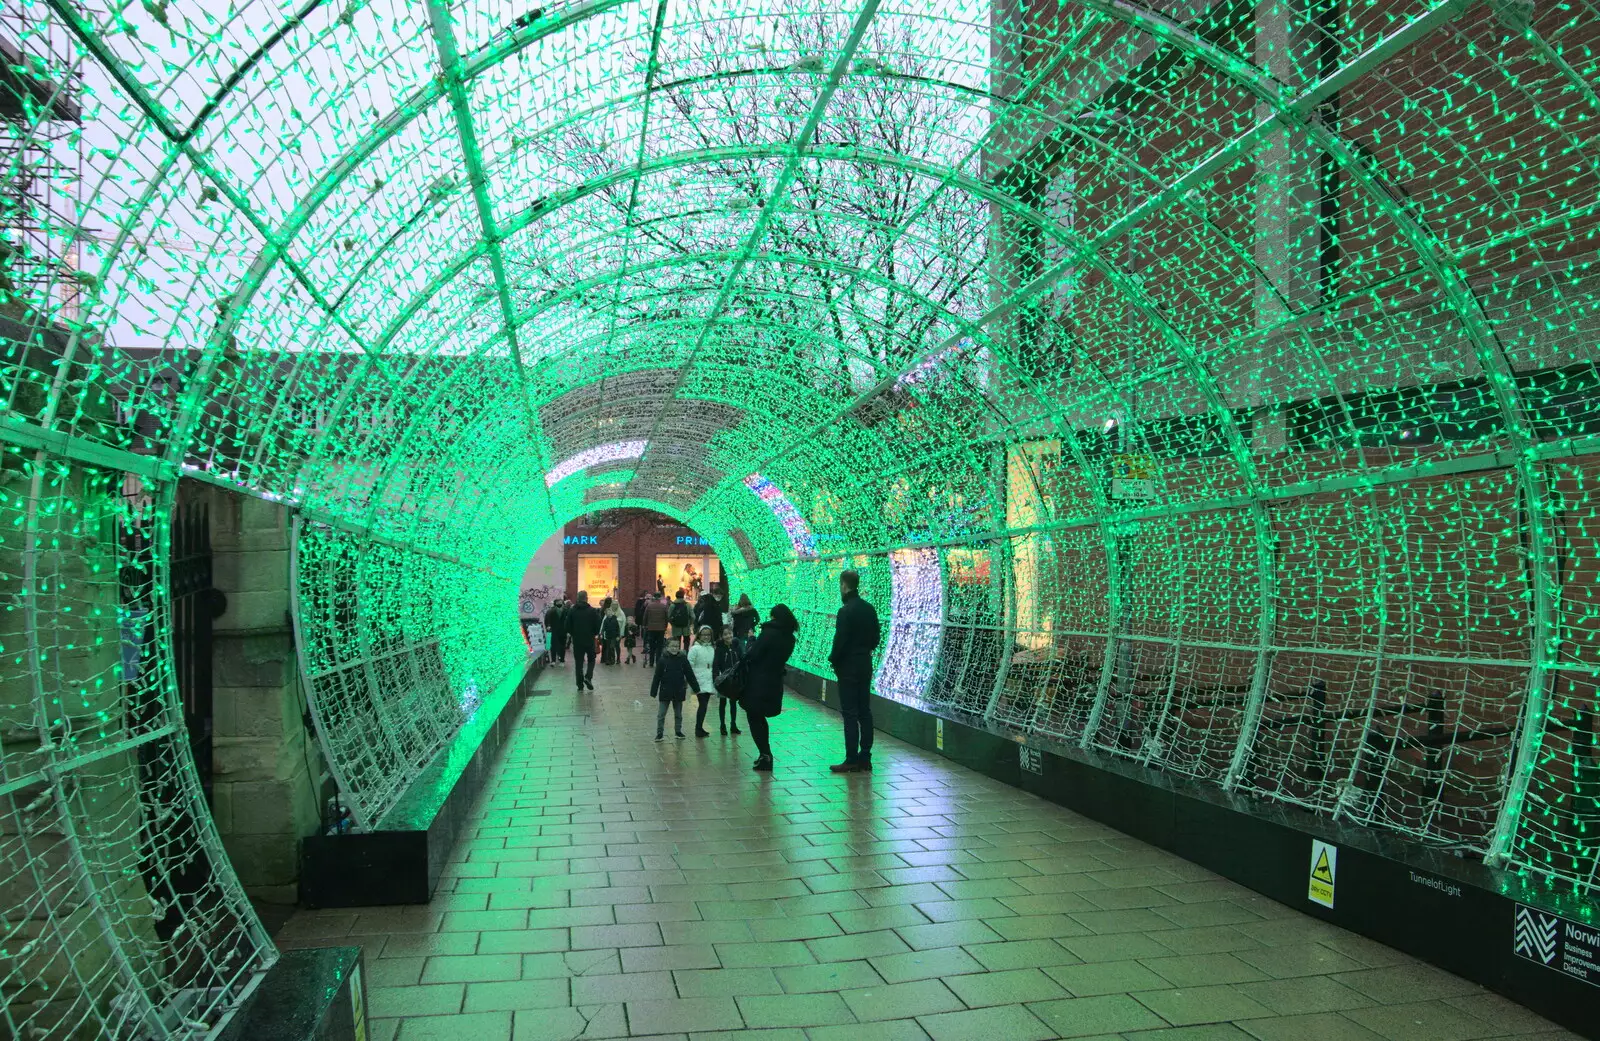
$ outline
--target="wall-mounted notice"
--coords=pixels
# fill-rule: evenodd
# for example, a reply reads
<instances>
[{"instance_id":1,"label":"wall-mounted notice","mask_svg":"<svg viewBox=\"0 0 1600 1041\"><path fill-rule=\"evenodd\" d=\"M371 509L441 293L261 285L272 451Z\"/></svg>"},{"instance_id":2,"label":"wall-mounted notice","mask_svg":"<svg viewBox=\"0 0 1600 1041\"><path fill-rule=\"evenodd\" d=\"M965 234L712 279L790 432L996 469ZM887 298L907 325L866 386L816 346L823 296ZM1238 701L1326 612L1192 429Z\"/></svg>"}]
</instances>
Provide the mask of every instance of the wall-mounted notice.
<instances>
[{"instance_id":1,"label":"wall-mounted notice","mask_svg":"<svg viewBox=\"0 0 1600 1041\"><path fill-rule=\"evenodd\" d=\"M941 718L936 718L936 749L942 751L944 748L944 720Z\"/></svg>"},{"instance_id":2,"label":"wall-mounted notice","mask_svg":"<svg viewBox=\"0 0 1600 1041\"><path fill-rule=\"evenodd\" d=\"M1516 955L1600 987L1600 925L1589 925L1518 903L1515 908L1513 938L1513 948Z\"/></svg>"},{"instance_id":3,"label":"wall-mounted notice","mask_svg":"<svg viewBox=\"0 0 1600 1041\"><path fill-rule=\"evenodd\" d=\"M1019 747L1019 764L1022 771L1033 774L1042 775L1042 755L1039 749L1033 748L1024 745Z\"/></svg>"},{"instance_id":4,"label":"wall-mounted notice","mask_svg":"<svg viewBox=\"0 0 1600 1041\"><path fill-rule=\"evenodd\" d=\"M1337 861L1337 847L1320 840L1312 840L1311 861L1308 891L1308 899L1312 902L1331 909L1335 904L1335 892Z\"/></svg>"}]
</instances>

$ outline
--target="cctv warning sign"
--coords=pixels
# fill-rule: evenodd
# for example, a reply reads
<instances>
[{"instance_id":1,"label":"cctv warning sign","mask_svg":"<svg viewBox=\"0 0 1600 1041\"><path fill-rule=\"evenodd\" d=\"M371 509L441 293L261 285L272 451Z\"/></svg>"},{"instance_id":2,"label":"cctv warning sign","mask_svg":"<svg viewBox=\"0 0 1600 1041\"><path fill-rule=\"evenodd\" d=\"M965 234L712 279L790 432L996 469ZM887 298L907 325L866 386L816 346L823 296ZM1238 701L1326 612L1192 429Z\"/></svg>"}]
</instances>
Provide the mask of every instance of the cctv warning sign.
<instances>
[{"instance_id":1,"label":"cctv warning sign","mask_svg":"<svg viewBox=\"0 0 1600 1041\"><path fill-rule=\"evenodd\" d=\"M1320 840L1312 840L1311 861L1308 890L1308 899L1312 902L1331 909L1335 903L1335 897L1337 862L1337 847Z\"/></svg>"}]
</instances>

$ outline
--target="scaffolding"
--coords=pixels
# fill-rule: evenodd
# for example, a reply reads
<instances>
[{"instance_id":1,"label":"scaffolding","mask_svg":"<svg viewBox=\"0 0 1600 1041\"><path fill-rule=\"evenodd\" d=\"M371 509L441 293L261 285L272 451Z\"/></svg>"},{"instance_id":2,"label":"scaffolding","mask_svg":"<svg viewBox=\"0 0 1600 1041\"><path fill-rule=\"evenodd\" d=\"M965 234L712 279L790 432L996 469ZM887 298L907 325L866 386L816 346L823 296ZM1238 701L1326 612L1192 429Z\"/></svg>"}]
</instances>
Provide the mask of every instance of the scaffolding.
<instances>
[{"instance_id":1,"label":"scaffolding","mask_svg":"<svg viewBox=\"0 0 1600 1041\"><path fill-rule=\"evenodd\" d=\"M0 197L0 308L32 310L66 325L76 322L80 295L89 277L80 271L80 234L77 221L79 192L83 177L81 82L77 74L75 52L65 27L30 0L0 0Z\"/></svg>"}]
</instances>

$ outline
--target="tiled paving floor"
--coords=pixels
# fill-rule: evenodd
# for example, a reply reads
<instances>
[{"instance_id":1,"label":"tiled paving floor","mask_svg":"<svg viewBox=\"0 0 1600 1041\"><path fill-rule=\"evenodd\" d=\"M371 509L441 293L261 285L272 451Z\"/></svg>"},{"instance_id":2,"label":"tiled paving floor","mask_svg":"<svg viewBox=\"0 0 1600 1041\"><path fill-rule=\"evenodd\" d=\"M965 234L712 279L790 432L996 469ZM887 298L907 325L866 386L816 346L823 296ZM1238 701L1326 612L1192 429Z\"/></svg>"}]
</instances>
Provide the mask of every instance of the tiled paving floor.
<instances>
[{"instance_id":1,"label":"tiled paving floor","mask_svg":"<svg viewBox=\"0 0 1600 1041\"><path fill-rule=\"evenodd\" d=\"M1563 1039L1576 1037L1480 987L1287 908L1100 824L879 735L871 776L836 777L825 770L840 755L837 717L796 697L773 726L777 768L769 777L752 773L750 737L721 737L652 743L654 715L642 668L601 668L593 695L573 695L567 671L546 675L554 694L534 700L479 810L476 833L462 841L431 906L298 913L277 937L281 945L365 944L374 1041L541 1041L615 1037L993 1041L1057 1038L1301 1041L1460 1041L1479 1038Z\"/></svg>"}]
</instances>

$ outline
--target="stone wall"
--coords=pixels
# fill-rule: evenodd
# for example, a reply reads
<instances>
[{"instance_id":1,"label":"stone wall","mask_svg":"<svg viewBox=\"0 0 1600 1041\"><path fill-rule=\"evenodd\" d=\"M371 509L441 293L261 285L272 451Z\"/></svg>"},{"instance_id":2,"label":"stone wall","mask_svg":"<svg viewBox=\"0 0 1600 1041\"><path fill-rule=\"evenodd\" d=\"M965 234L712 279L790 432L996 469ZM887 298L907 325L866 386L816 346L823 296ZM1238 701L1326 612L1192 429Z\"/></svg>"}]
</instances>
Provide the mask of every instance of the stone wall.
<instances>
[{"instance_id":1,"label":"stone wall","mask_svg":"<svg viewBox=\"0 0 1600 1041\"><path fill-rule=\"evenodd\" d=\"M319 748L304 722L306 703L301 690L290 613L290 514L282 505L199 485L184 488L184 496L210 504L214 585L226 597L226 608L213 624L214 713L213 746L214 769L213 808L219 833L246 891L259 902L290 904L297 898L299 839L318 831L329 786Z\"/></svg>"}]
</instances>

